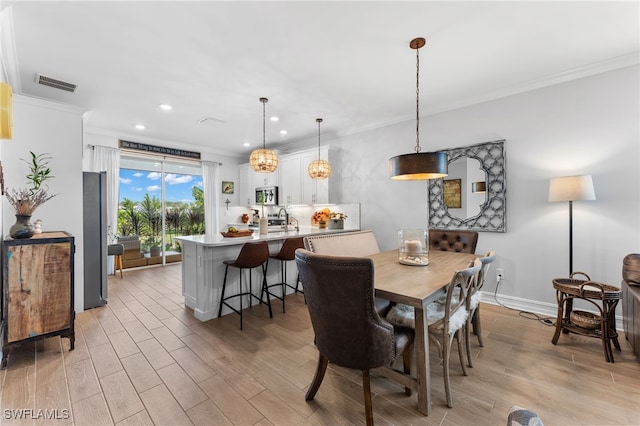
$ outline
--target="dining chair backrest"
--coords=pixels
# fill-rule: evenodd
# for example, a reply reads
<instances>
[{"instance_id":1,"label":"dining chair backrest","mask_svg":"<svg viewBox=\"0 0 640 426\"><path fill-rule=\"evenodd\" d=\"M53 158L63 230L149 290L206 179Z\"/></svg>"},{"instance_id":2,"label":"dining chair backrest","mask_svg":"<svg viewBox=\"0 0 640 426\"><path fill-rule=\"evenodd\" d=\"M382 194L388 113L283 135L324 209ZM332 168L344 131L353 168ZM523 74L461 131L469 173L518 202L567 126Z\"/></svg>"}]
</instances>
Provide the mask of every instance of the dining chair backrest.
<instances>
[{"instance_id":1,"label":"dining chair backrest","mask_svg":"<svg viewBox=\"0 0 640 426\"><path fill-rule=\"evenodd\" d=\"M443 321L444 335L449 335L453 333L463 326L467 318L467 315L455 315L461 310L466 310L467 296L476 283L482 264L479 259L475 259L470 267L459 271L454 272L450 281L446 288L446 296L444 306L441 308L444 310L443 315L444 323ZM429 310L426 315L431 316Z\"/></svg>"},{"instance_id":2,"label":"dining chair backrest","mask_svg":"<svg viewBox=\"0 0 640 426\"><path fill-rule=\"evenodd\" d=\"M374 285L373 262L370 258L334 256L316 254L304 249L297 249L296 254L296 264L305 288L305 297L315 335L315 343L320 353L337 365L362 370L387 365L395 359L394 333L393 326L379 317L374 305Z\"/></svg>"},{"instance_id":3,"label":"dining chair backrest","mask_svg":"<svg viewBox=\"0 0 640 426\"><path fill-rule=\"evenodd\" d=\"M443 230L429 229L429 250L442 251L447 251L467 253L475 253L478 240L478 232L474 231L456 230Z\"/></svg>"},{"instance_id":4,"label":"dining chair backrest","mask_svg":"<svg viewBox=\"0 0 640 426\"><path fill-rule=\"evenodd\" d=\"M323 254L337 256L350 256L363 257L379 253L380 250L373 231L369 230L363 231L349 232L310 236L304 238L305 249L318 254Z\"/></svg>"},{"instance_id":5,"label":"dining chair backrest","mask_svg":"<svg viewBox=\"0 0 640 426\"><path fill-rule=\"evenodd\" d=\"M482 288L485 282L488 271L491 263L495 260L496 256L495 251L490 251L484 256L479 258L482 265L474 285L470 290L469 297L469 304L471 308L475 308L479 302L480 294L479 292ZM471 298L475 298L472 302Z\"/></svg>"}]
</instances>

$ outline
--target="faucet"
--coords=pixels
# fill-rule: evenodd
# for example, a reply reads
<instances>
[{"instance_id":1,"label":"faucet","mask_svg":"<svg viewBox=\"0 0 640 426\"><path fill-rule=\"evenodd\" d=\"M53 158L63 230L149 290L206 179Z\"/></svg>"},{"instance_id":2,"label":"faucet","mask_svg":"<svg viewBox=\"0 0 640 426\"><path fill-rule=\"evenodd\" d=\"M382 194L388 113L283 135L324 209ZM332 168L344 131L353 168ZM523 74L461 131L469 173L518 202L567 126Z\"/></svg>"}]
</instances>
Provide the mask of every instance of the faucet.
<instances>
[{"instance_id":1,"label":"faucet","mask_svg":"<svg viewBox=\"0 0 640 426\"><path fill-rule=\"evenodd\" d=\"M291 221L295 221L295 231L298 232L299 232L299 223L297 219L294 217L292 216L288 219Z\"/></svg>"},{"instance_id":2,"label":"faucet","mask_svg":"<svg viewBox=\"0 0 640 426\"><path fill-rule=\"evenodd\" d=\"M280 208L277 214L278 219L281 219L281 213L284 212L285 216L285 221L283 227L283 228L286 232L288 228L287 228L289 221L289 215L286 210L285 208Z\"/></svg>"}]
</instances>

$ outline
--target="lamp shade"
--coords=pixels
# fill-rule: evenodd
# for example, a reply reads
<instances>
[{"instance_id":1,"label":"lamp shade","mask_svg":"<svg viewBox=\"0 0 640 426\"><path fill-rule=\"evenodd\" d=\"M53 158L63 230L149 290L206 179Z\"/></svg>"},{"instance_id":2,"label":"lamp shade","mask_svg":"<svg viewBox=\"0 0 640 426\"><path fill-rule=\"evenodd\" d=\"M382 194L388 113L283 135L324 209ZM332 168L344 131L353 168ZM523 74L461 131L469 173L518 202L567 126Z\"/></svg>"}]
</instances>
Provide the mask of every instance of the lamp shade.
<instances>
[{"instance_id":1,"label":"lamp shade","mask_svg":"<svg viewBox=\"0 0 640 426\"><path fill-rule=\"evenodd\" d=\"M485 193L486 191L486 182L484 181L481 181L477 182L473 182L472 185L472 193Z\"/></svg>"},{"instance_id":2,"label":"lamp shade","mask_svg":"<svg viewBox=\"0 0 640 426\"><path fill-rule=\"evenodd\" d=\"M267 149L256 149L251 153L249 162L253 170L260 173L269 173L274 172L277 168L279 161L277 155L274 151Z\"/></svg>"},{"instance_id":3,"label":"lamp shade","mask_svg":"<svg viewBox=\"0 0 640 426\"><path fill-rule=\"evenodd\" d=\"M12 89L10 85L0 81L0 139L11 139L13 130L13 117L12 110L13 106L12 101Z\"/></svg>"},{"instance_id":4,"label":"lamp shade","mask_svg":"<svg viewBox=\"0 0 640 426\"><path fill-rule=\"evenodd\" d=\"M596 199L591 175L580 175L578 176L568 176L553 178L551 179L549 189L549 202L568 201L573 201L594 200Z\"/></svg>"},{"instance_id":5,"label":"lamp shade","mask_svg":"<svg viewBox=\"0 0 640 426\"><path fill-rule=\"evenodd\" d=\"M317 180L325 179L330 176L332 171L331 166L329 162L325 160L314 160L309 164L308 169L308 173L311 178Z\"/></svg>"},{"instance_id":6,"label":"lamp shade","mask_svg":"<svg viewBox=\"0 0 640 426\"><path fill-rule=\"evenodd\" d=\"M426 153L420 153L406 154L393 157L389 160L389 171L391 179L396 180L421 180L442 178L448 175L448 158L446 152L428 152Z\"/></svg>"}]
</instances>

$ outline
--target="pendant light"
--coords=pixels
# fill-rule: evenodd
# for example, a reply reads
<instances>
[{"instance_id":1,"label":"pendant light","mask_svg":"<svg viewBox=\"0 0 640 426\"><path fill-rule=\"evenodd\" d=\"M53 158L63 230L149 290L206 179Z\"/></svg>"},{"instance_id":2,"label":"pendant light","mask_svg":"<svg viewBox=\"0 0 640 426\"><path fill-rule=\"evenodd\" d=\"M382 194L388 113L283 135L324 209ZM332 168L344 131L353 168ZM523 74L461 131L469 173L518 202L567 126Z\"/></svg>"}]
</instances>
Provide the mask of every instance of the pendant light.
<instances>
[{"instance_id":1,"label":"pendant light","mask_svg":"<svg viewBox=\"0 0 640 426\"><path fill-rule=\"evenodd\" d=\"M278 158L276 153L272 150L266 149L266 108L265 104L268 102L268 98L260 98L260 100L263 104L263 148L254 150L250 156L250 165L254 171L261 173L272 173L277 169L278 163Z\"/></svg>"},{"instance_id":2,"label":"pendant light","mask_svg":"<svg viewBox=\"0 0 640 426\"><path fill-rule=\"evenodd\" d=\"M331 166L329 162L325 160L320 160L320 125L323 121L322 117L315 120L318 124L318 159L313 161L309 164L308 169L309 176L313 179L319 180L328 178L331 174Z\"/></svg>"},{"instance_id":3,"label":"pendant light","mask_svg":"<svg viewBox=\"0 0 640 426\"><path fill-rule=\"evenodd\" d=\"M393 157L389 160L389 171L391 179L396 180L421 180L441 178L448 175L448 161L446 152L428 152L422 153L419 140L419 49L424 46L426 42L424 38L415 38L410 43L410 48L416 49L416 142L415 153L411 154L406 154Z\"/></svg>"}]
</instances>

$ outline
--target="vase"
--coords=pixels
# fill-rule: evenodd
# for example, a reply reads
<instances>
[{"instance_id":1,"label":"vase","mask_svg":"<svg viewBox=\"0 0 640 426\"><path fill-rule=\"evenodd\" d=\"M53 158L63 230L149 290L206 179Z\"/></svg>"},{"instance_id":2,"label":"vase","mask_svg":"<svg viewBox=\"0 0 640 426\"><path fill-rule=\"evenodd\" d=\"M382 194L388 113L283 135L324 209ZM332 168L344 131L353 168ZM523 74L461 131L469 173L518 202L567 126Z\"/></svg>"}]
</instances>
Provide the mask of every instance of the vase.
<instances>
[{"instance_id":1,"label":"vase","mask_svg":"<svg viewBox=\"0 0 640 426\"><path fill-rule=\"evenodd\" d=\"M344 220L342 219L330 219L329 224L329 229L344 229Z\"/></svg>"},{"instance_id":2,"label":"vase","mask_svg":"<svg viewBox=\"0 0 640 426\"><path fill-rule=\"evenodd\" d=\"M11 226L9 234L12 238L16 239L20 239L31 238L34 234L34 229L30 221L31 216L27 215L15 215L16 219L16 223Z\"/></svg>"}]
</instances>

